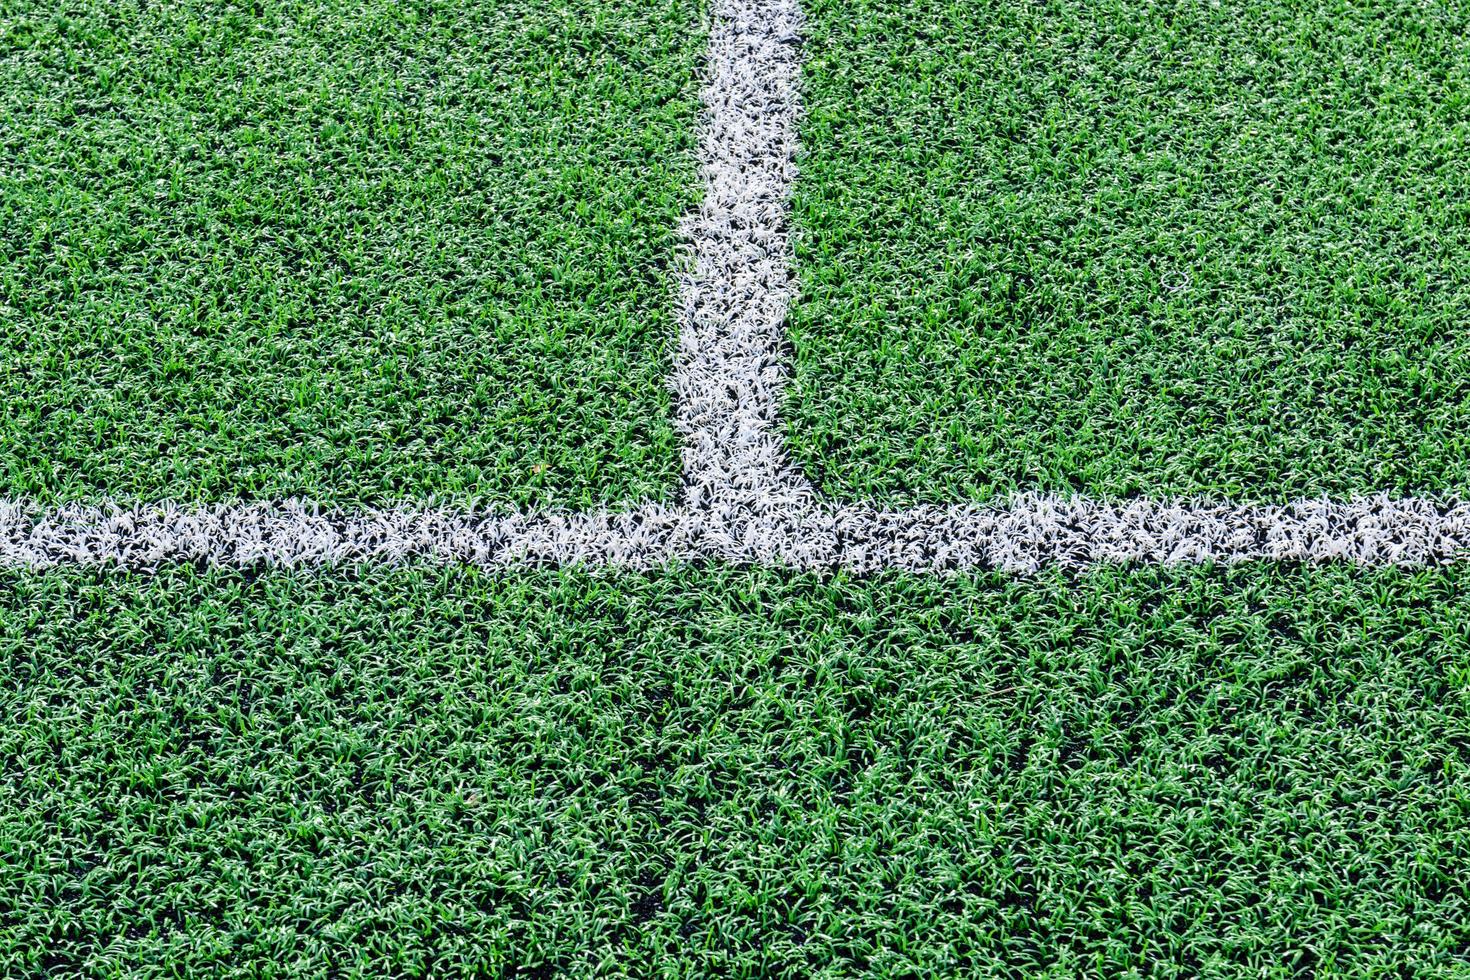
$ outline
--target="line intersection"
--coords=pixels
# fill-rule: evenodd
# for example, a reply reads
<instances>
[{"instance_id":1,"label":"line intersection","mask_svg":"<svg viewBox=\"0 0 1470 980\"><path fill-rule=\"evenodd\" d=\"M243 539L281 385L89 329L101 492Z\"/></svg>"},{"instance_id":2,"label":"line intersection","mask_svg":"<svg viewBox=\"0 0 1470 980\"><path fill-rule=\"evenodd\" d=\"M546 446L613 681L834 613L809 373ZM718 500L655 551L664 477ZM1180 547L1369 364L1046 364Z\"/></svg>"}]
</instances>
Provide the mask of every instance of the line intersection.
<instances>
[{"instance_id":1,"label":"line intersection","mask_svg":"<svg viewBox=\"0 0 1470 980\"><path fill-rule=\"evenodd\" d=\"M798 146L801 10L796 0L717 0L714 9L698 134L703 203L682 224L685 253L676 301L680 330L670 379L682 449L682 482L677 505L637 504L619 509L509 513L423 504L353 511L295 501L184 506L167 503L44 506L23 500L0 501L0 568L102 563L144 569L170 562L301 565L427 560L468 562L486 567L569 564L644 569L668 563L711 560L815 569L938 571L990 568L1025 574L1050 564L1077 568L1097 563L1277 560L1415 564L1451 561L1470 547L1470 502L1380 494L1342 501L1315 499L1272 505L1199 500L1101 500L1025 493L999 505L886 507L828 502L793 464L784 445L779 413L789 371L785 319L793 295L790 199Z\"/></svg>"}]
</instances>

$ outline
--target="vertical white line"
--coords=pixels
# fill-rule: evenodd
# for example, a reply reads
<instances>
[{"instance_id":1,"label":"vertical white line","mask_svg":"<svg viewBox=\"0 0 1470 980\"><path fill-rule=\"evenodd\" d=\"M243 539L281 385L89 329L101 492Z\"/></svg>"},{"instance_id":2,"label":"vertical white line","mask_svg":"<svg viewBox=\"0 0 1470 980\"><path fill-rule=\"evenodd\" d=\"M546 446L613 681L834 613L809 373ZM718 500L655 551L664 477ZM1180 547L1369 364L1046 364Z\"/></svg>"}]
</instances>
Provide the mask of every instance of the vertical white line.
<instances>
[{"instance_id":1,"label":"vertical white line","mask_svg":"<svg viewBox=\"0 0 1470 980\"><path fill-rule=\"evenodd\" d=\"M793 295L789 197L794 176L798 133L801 11L795 0L716 0L710 40L699 139L704 201L682 225L691 260L679 282L680 334L672 377L677 427L683 439L684 506L699 516L701 550L735 559L772 559L783 551L799 517L819 505L815 490L787 459L778 415L787 376L785 318Z\"/></svg>"}]
</instances>

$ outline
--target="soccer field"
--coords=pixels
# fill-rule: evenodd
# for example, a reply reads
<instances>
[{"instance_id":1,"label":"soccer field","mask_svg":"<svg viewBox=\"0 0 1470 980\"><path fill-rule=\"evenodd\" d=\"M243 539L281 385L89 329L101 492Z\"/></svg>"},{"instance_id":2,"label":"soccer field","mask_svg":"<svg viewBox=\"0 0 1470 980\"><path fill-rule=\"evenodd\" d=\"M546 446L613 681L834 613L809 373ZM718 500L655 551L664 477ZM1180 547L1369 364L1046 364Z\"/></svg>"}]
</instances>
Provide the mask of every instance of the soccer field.
<instances>
[{"instance_id":1,"label":"soccer field","mask_svg":"<svg viewBox=\"0 0 1470 980\"><path fill-rule=\"evenodd\" d=\"M1470 9L1454 3L837 0L108 3L0 7L0 663L0 974L19 976L1470 976L1470 580Z\"/></svg>"}]
</instances>

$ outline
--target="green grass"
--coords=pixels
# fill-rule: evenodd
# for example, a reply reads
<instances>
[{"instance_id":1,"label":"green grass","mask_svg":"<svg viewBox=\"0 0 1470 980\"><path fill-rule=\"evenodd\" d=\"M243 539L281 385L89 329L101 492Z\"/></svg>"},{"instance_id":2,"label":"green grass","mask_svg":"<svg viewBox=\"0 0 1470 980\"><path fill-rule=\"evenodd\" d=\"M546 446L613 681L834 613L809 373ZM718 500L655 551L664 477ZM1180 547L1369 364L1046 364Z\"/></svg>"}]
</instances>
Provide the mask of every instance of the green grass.
<instances>
[{"instance_id":1,"label":"green grass","mask_svg":"<svg viewBox=\"0 0 1470 980\"><path fill-rule=\"evenodd\" d=\"M408 569L356 574L169 570L150 577L77 570L5 575L0 596L0 971L8 975L335 975L1078 976L1466 975L1470 958L1470 583L1467 572L1252 566L1229 569L1103 571L1081 578L819 578L727 570L626 577Z\"/></svg>"},{"instance_id":2,"label":"green grass","mask_svg":"<svg viewBox=\"0 0 1470 980\"><path fill-rule=\"evenodd\" d=\"M797 354L796 383L786 408L795 455L826 491L852 499L973 501L1028 488L1109 496L1195 494L1257 499L1384 490L1470 491L1470 147L1470 6L1433 0L1223 0L1008 3L1004 0L807 0L804 148L795 202L801 296L790 316Z\"/></svg>"},{"instance_id":3,"label":"green grass","mask_svg":"<svg viewBox=\"0 0 1470 980\"><path fill-rule=\"evenodd\" d=\"M214 500L293 496L379 502L431 494L525 504L610 502L662 494L677 477L677 452L664 388L673 327L669 269L678 218L697 197L692 128L703 39L699 0L572 0L551 5L519 0L312 0L24 3L0 10L0 393L0 496Z\"/></svg>"},{"instance_id":4,"label":"green grass","mask_svg":"<svg viewBox=\"0 0 1470 980\"><path fill-rule=\"evenodd\" d=\"M1470 975L1470 566L1417 570L1256 566L864 579L712 567L629 575L431 568L0 572L0 976L717 976L724 977ZM675 224L699 194L691 143L704 8L697 1L84 3L0 10L0 496L219 499L300 496L373 503L430 496L573 506L660 495L678 469L665 389ZM1470 12L1448 4L888 4L804 0L811 15L799 226L798 381L789 406L794 452L830 493L898 499L978 499L1017 488L1278 497L1323 491L1469 488Z\"/></svg>"}]
</instances>

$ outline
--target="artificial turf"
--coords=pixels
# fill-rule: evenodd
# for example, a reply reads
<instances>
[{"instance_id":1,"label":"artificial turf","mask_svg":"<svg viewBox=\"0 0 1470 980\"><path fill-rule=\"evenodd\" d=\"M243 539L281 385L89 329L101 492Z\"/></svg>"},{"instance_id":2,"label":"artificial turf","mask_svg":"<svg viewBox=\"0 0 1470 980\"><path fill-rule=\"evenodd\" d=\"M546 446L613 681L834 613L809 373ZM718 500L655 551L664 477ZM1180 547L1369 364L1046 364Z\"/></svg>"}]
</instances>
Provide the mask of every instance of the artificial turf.
<instances>
[{"instance_id":1,"label":"artificial turf","mask_svg":"<svg viewBox=\"0 0 1470 980\"><path fill-rule=\"evenodd\" d=\"M849 499L979 501L1020 489L1113 496L1194 494L1266 500L1381 491L1467 492L1470 478L1470 154L1470 5L1412 0L1107 0L806 0L803 149L794 196L800 294L790 318L798 363L785 411L793 453L826 492Z\"/></svg>"},{"instance_id":2,"label":"artificial turf","mask_svg":"<svg viewBox=\"0 0 1470 980\"><path fill-rule=\"evenodd\" d=\"M666 386L673 321L669 273L679 219L698 197L692 145L704 20L699 0L464 0L263 0L259 2L88 0L60 5L22 1L0 7L0 393L0 496L209 500L300 496L337 502L380 502L431 495L513 503L582 505L664 495L678 471Z\"/></svg>"},{"instance_id":3,"label":"artificial turf","mask_svg":"<svg viewBox=\"0 0 1470 980\"><path fill-rule=\"evenodd\" d=\"M3 575L0 597L0 973L114 976L1110 976L1465 975L1470 955L1470 571L1257 566L1099 571L1079 578L804 577L769 571L676 569L648 576L414 568L309 573L171 568L150 576L77 569Z\"/></svg>"},{"instance_id":4,"label":"artificial turf","mask_svg":"<svg viewBox=\"0 0 1470 980\"><path fill-rule=\"evenodd\" d=\"M642 575L446 567L0 570L0 976L1114 976L1470 976L1470 570L1255 565L939 577L674 567ZM0 496L215 500L303 495L338 503L454 498L582 506L664 493L678 468L665 391L675 224L699 196L691 143L705 10L697 1L82 3L0 8ZM897 499L980 499L1015 488L1270 497L1370 489L1464 490L1470 413L1470 187L1465 154L1470 11L1449 4L850 2L809 0L798 200L797 382L788 406L794 455L832 494Z\"/></svg>"}]
</instances>

